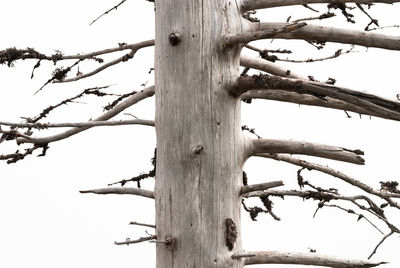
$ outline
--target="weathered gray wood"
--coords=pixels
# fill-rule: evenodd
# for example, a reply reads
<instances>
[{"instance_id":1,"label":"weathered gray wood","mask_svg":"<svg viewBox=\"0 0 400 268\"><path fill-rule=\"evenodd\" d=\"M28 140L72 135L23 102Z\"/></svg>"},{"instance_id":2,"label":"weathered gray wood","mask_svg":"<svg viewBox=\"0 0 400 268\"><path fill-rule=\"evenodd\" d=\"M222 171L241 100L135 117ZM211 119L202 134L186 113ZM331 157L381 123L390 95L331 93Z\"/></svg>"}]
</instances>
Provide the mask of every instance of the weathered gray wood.
<instances>
[{"instance_id":1,"label":"weathered gray wood","mask_svg":"<svg viewBox=\"0 0 400 268\"><path fill-rule=\"evenodd\" d=\"M288 69L284 69L284 68L276 64L266 60L258 58L251 58L247 56L242 54L240 60L240 65L244 67L252 68L256 69L275 75L283 77L294 78L303 79L307 80L307 78L300 75Z\"/></svg>"},{"instance_id":2,"label":"weathered gray wood","mask_svg":"<svg viewBox=\"0 0 400 268\"><path fill-rule=\"evenodd\" d=\"M259 191L263 191L272 188L282 186L284 185L283 181L271 181L273 182L269 182L257 184L242 186L241 189L240 194L243 196L245 194L254 192Z\"/></svg>"},{"instance_id":3,"label":"weathered gray wood","mask_svg":"<svg viewBox=\"0 0 400 268\"><path fill-rule=\"evenodd\" d=\"M261 9L266 8L295 5L315 4L318 3L357 3L361 4L378 3L383 3L390 4L395 3L400 1L390 0L380 0L376 1L370 0L242 0L242 10L244 11Z\"/></svg>"},{"instance_id":4,"label":"weathered gray wood","mask_svg":"<svg viewBox=\"0 0 400 268\"><path fill-rule=\"evenodd\" d=\"M312 40L358 45L366 47L373 47L394 50L400 50L400 36L392 36L378 33L344 29L317 25L307 24L307 25L287 33L279 33L274 36L275 39L289 39ZM267 22L265 23L254 23L252 31L255 32L269 30L280 29L289 23L273 22Z\"/></svg>"},{"instance_id":5,"label":"weathered gray wood","mask_svg":"<svg viewBox=\"0 0 400 268\"><path fill-rule=\"evenodd\" d=\"M228 93L227 88L238 76L240 49L236 46L222 49L223 37L228 34L237 34L241 33L240 2L229 0L163 0L156 2L156 43L155 58L157 157L155 196L156 202L156 231L158 240L165 240L167 236L177 239L175 246L172 250L166 244L158 243L156 247L157 255L157 268L182 268L186 267L207 268L236 268L243 267L241 260L232 260L231 255L241 251L240 226L240 197L239 192L242 185L243 146L244 142L240 128L240 101ZM237 226L238 236L231 252L226 245L226 221L229 217Z\"/></svg>"},{"instance_id":6,"label":"weathered gray wood","mask_svg":"<svg viewBox=\"0 0 400 268\"><path fill-rule=\"evenodd\" d=\"M251 257L247 257L245 263L246 265L261 264L290 264L311 265L328 267L341 268L360 268L375 267L385 263L383 262L377 262L366 260L354 260L350 259L338 258L331 256L327 256L314 253L298 253L288 252L266 251L262 251L258 252L247 252L248 255L254 255Z\"/></svg>"},{"instance_id":7,"label":"weathered gray wood","mask_svg":"<svg viewBox=\"0 0 400 268\"><path fill-rule=\"evenodd\" d=\"M313 156L347 162L357 164L364 164L365 160L359 155L365 154L359 150L350 150L345 148L307 142L299 141L285 140L263 139L254 139L248 148L249 155L256 155L262 153L276 154L280 153L295 154L300 154Z\"/></svg>"},{"instance_id":8,"label":"weathered gray wood","mask_svg":"<svg viewBox=\"0 0 400 268\"><path fill-rule=\"evenodd\" d=\"M154 195L152 191L141 189L129 187L109 187L107 188L102 188L87 190L81 190L80 193L84 193L103 194L110 194L129 195L136 195L154 199Z\"/></svg>"}]
</instances>

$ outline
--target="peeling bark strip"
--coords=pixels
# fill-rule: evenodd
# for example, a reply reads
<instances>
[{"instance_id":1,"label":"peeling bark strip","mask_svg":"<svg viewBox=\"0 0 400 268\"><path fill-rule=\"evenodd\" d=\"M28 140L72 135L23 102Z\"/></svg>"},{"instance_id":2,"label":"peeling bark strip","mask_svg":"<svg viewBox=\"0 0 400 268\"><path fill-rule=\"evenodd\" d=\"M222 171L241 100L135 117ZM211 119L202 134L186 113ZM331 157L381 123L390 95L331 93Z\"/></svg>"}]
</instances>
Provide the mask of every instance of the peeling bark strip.
<instances>
[{"instance_id":1,"label":"peeling bark strip","mask_svg":"<svg viewBox=\"0 0 400 268\"><path fill-rule=\"evenodd\" d=\"M248 257L245 261L245 265L262 264L292 264L309 265L329 267L342 268L364 268L375 267L382 264L385 264L385 262L376 262L365 260L355 260L339 258L331 256L321 255L313 253L296 253L288 252L266 251L261 251L259 252L247 252L247 254L256 256Z\"/></svg>"},{"instance_id":2,"label":"peeling bark strip","mask_svg":"<svg viewBox=\"0 0 400 268\"><path fill-rule=\"evenodd\" d=\"M236 241L238 233L236 226L232 219L228 218L227 220L226 218L226 244L229 250L232 251L232 250Z\"/></svg>"}]
</instances>

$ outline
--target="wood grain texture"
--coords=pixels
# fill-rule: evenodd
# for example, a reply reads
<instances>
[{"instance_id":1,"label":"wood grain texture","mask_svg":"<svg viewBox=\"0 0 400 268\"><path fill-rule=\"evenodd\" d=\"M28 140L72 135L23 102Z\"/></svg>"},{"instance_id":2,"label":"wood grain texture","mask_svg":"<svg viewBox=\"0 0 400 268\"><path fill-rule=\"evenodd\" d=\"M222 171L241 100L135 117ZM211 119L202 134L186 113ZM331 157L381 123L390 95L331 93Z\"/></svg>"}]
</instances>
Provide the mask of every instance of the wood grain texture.
<instances>
[{"instance_id":1,"label":"wood grain texture","mask_svg":"<svg viewBox=\"0 0 400 268\"><path fill-rule=\"evenodd\" d=\"M240 49L238 45L222 50L222 40L225 35L241 33L240 2L228 0L161 0L156 2L156 40L155 61L156 95L157 170L155 190L157 238L162 241L167 236L171 236L177 240L174 250L170 250L163 244L157 244L157 268L183 268L187 267L206 268L234 268L243 267L243 262L231 258L232 254L241 251L240 208L239 190L242 185L243 145L240 121L240 101L229 94L227 88L239 75L239 63ZM226 245L226 221L229 217L235 223L238 235L231 252ZM169 38L179 36L180 41L171 44Z\"/></svg>"},{"instance_id":2,"label":"wood grain texture","mask_svg":"<svg viewBox=\"0 0 400 268\"><path fill-rule=\"evenodd\" d=\"M266 251L262 251L260 252L247 252L248 255L255 255L246 259L246 265L261 264L292 264L311 265L328 267L341 268L361 268L374 267L378 266L384 262L379 262L359 260L336 258L332 256L327 256L314 253L298 253L288 252Z\"/></svg>"},{"instance_id":3,"label":"wood grain texture","mask_svg":"<svg viewBox=\"0 0 400 268\"><path fill-rule=\"evenodd\" d=\"M287 33L283 33L275 35L274 38L279 39L289 39L312 40L358 45L366 47L373 47L394 50L400 50L400 37L370 32L344 29L317 25L307 24L307 25ZM273 22L267 22L265 23L254 23L252 31L256 32L266 30L280 29L289 23Z\"/></svg>"},{"instance_id":4,"label":"wood grain texture","mask_svg":"<svg viewBox=\"0 0 400 268\"><path fill-rule=\"evenodd\" d=\"M321 144L299 141L285 140L263 139L254 139L249 149L250 150L249 155L256 155L262 153L277 154L281 153L292 154L299 154L320 157L335 160L347 162L357 164L364 164L365 160L359 155L365 154L359 150L350 150L345 148Z\"/></svg>"}]
</instances>

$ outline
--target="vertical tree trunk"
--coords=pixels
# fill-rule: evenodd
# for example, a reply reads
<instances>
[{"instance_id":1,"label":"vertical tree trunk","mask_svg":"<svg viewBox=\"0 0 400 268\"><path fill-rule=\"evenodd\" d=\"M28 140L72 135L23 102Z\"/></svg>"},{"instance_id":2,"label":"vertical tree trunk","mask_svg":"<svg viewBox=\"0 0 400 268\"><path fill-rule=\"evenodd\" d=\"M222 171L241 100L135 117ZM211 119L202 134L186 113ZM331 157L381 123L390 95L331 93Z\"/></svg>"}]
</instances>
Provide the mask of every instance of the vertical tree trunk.
<instances>
[{"instance_id":1,"label":"vertical tree trunk","mask_svg":"<svg viewBox=\"0 0 400 268\"><path fill-rule=\"evenodd\" d=\"M244 143L240 127L240 101L228 94L227 87L238 77L240 48L236 47L223 49L221 45L223 36L241 32L241 24L239 8L240 3L228 0L156 0L156 49L155 53L156 91L157 170L155 187L157 240L162 241L171 238L176 240L175 248L162 243L157 243L157 268L209 267L243 267L242 261L231 259L232 254L241 252L240 225L240 202L239 193L242 182L242 167L244 160ZM226 244L226 222L228 218L233 220L239 233L231 251Z\"/></svg>"}]
</instances>

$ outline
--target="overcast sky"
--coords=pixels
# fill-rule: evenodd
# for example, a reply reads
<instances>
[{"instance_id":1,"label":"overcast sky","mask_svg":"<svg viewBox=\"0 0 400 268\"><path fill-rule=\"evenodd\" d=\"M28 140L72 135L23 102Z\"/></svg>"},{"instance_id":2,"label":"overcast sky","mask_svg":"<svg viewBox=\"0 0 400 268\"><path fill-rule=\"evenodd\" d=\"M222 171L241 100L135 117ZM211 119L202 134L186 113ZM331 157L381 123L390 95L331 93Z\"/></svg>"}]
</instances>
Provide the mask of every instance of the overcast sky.
<instances>
[{"instance_id":1,"label":"overcast sky","mask_svg":"<svg viewBox=\"0 0 400 268\"><path fill-rule=\"evenodd\" d=\"M57 268L84 267L155 267L155 244L145 243L128 246L115 246L112 242L139 238L155 231L148 228L127 225L131 221L154 223L154 202L140 197L81 195L78 190L103 187L109 183L134 176L151 169L150 161L155 147L154 128L141 126L95 128L51 145L46 157L29 157L15 164L0 163L1 178L0 211L0 267L15 268L26 267ZM0 49L32 47L49 55L58 49L67 54L92 51L117 46L120 42L132 43L154 38L154 19L153 4L146 1L130 1L89 27L89 23L103 12L115 5L118 1L39 0L35 1L20 0L2 2ZM341 111L259 100L250 105L243 104L242 123L256 129L257 133L266 138L303 140L365 150L366 166L358 166L314 158L306 158L336 168L376 188L381 180L398 180L398 157L400 128L398 123L354 114L349 118ZM383 236L367 222L333 208L324 208L312 219L317 203L288 197L284 201L276 198L274 210L283 220L277 223L268 215L260 215L257 222L252 222L247 214L243 214L243 249L248 250L288 250L306 253L311 248L322 254L336 255L351 258L366 258ZM20 117L35 116L45 108L90 87L112 85L107 92L124 93L152 84L152 76L148 72L153 65L152 47L139 51L131 61L110 68L98 75L75 83L49 85L33 97L34 92L49 78L54 66L49 62L42 62L31 81L30 77L35 61L16 62L14 69L0 66L0 120L20 122ZM340 85L394 99L400 91L397 80L400 53L356 47L357 52L329 61L299 65L284 65L305 76L311 75L322 81L333 76ZM248 174L250 184L283 179L288 189L296 189L296 167L263 159L249 159L244 168ZM103 109L113 98L86 97L79 102L67 105L50 114L44 122L70 122L85 121L102 113ZM258 46L267 48L291 48L295 53L293 57L300 59L333 54L336 49L349 46L328 45L321 53L303 41L281 42L259 41ZM372 259L390 261L388 268L400 267L399 235L393 235ZM341 193L352 195L362 193L355 188L317 172L304 171L303 176L315 184L330 187L341 187ZM284 21L290 14L294 18L316 16L313 12L304 8L286 8L257 14L261 20ZM388 6L382 5L371 10L383 26L399 23L394 20L400 9L400 5ZM154 99L148 99L126 111L140 118L149 119L154 118ZM367 17L356 10L358 25L347 25L343 16L325 24L363 29L368 22ZM17 148L14 142L0 143L0 154L15 152ZM400 225L400 213L389 210L387 216ZM83 63L79 71L86 72L98 66L96 63ZM398 29L387 29L386 33L400 35ZM152 181L142 183L144 188L152 189ZM104 58L108 61L122 55L118 53ZM247 200L249 205L262 205L256 200ZM131 119L130 115L119 115L118 119ZM319 10L324 11L324 7L315 5ZM59 66L69 66L69 61ZM387 232L384 225L376 223ZM44 131L36 135L48 135Z\"/></svg>"}]
</instances>

